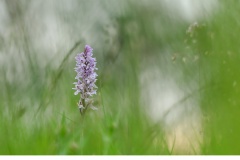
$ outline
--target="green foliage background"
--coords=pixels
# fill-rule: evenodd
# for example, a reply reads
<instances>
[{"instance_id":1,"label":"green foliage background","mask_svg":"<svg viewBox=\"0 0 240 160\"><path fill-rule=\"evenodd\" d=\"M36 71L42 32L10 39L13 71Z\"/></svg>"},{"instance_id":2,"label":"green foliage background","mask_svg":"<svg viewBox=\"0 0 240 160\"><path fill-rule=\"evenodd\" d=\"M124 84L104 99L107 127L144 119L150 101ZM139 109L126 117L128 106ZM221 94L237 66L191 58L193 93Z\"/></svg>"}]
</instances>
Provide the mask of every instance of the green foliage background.
<instances>
[{"instance_id":1,"label":"green foliage background","mask_svg":"<svg viewBox=\"0 0 240 160\"><path fill-rule=\"evenodd\" d=\"M239 68L240 53L238 40L240 36L239 27L240 6L239 1L217 1L216 9L196 20L196 25L192 22L182 20L173 12L168 12L166 6L160 1L123 1L119 2L106 0L101 2L91 1L76 1L74 10L63 10L64 6L58 1L51 6L59 6L60 9L53 8L57 16L63 23L59 30L70 34L71 40L62 39L64 45L58 46L53 56L47 57L40 55L51 55L46 48L41 48L33 42L46 30L42 27L40 32L36 29L38 18L41 19L44 12L50 2L39 2L38 7L29 1L21 1L7 0L1 2L8 16L2 24L7 28L4 36L4 32L0 32L0 53L1 57L0 86L0 154L71 154L90 155L94 154L115 155L130 155L134 154L145 155L152 154L156 155L185 154L240 154L240 117L240 98L239 85L240 81ZM200 132L203 140L199 142L200 148L197 152L193 147L183 152L179 152L167 142L163 121L154 122L147 112L149 105L142 102L142 86L140 80L142 70L154 65L163 72L175 78L181 87L187 89L197 88L194 93L190 92L191 96L182 98L190 99L196 96L200 107L202 128ZM98 62L98 94L94 98L98 111L87 111L85 118L81 117L76 104L79 98L73 95L73 85L75 74L73 69L75 64L74 57L77 53L82 51L86 43L91 45L94 49L94 54ZM178 77L176 72L181 72L183 76ZM101 13L100 19L93 18ZM191 31L186 33L190 25ZM41 15L37 11L42 9ZM192 82L198 85L191 86ZM86 28L81 28L82 24ZM103 10L104 14L99 12Z\"/></svg>"}]
</instances>

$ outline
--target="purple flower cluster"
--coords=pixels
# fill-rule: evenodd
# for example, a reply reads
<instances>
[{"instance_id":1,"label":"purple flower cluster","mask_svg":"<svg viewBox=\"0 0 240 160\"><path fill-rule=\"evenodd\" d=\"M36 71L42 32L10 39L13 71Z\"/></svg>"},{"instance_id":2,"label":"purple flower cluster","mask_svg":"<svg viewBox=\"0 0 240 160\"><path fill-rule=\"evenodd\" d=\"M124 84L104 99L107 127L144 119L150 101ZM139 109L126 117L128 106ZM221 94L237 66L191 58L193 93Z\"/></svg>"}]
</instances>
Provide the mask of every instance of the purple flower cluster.
<instances>
[{"instance_id":1,"label":"purple flower cluster","mask_svg":"<svg viewBox=\"0 0 240 160\"><path fill-rule=\"evenodd\" d=\"M77 82L74 82L75 86L74 90L76 90L74 94L76 95L79 93L81 94L81 98L80 103L79 101L79 108L81 103L82 105L82 100L88 100L88 98L94 94L96 94L96 90L97 86L95 84L97 75L95 71L96 69L97 71L96 64L96 59L92 57L93 53L92 54L93 49L88 45L86 45L85 48L84 52L77 54L76 58L75 56L76 62L76 67L74 68L77 73L77 76L74 78L77 79Z\"/></svg>"}]
</instances>

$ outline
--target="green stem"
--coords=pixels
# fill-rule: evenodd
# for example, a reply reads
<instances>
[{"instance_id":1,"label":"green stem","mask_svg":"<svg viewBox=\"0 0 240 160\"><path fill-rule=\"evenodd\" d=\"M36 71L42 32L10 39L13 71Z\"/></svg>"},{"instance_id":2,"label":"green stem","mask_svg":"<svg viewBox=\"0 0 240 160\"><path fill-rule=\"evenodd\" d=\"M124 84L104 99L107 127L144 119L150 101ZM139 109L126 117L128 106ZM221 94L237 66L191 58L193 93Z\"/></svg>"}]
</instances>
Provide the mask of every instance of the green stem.
<instances>
[{"instance_id":1,"label":"green stem","mask_svg":"<svg viewBox=\"0 0 240 160\"><path fill-rule=\"evenodd\" d=\"M86 104L85 99L81 99L81 102L84 108L80 109L80 112L82 116L84 116L86 111L88 107L88 104Z\"/></svg>"}]
</instances>

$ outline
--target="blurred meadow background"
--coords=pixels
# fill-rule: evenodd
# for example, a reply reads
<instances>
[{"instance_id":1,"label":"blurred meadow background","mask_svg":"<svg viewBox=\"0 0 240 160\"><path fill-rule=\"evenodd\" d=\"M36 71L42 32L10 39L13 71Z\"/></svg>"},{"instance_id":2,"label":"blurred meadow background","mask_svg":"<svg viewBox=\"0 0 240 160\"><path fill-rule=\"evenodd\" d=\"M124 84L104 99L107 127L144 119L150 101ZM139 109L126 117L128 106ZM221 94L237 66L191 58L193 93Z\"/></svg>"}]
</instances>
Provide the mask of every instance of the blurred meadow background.
<instances>
[{"instance_id":1,"label":"blurred meadow background","mask_svg":"<svg viewBox=\"0 0 240 160\"><path fill-rule=\"evenodd\" d=\"M239 46L240 28L240 1L228 0L108 0L48 0L0 0L0 155L42 154L113 155L161 155L184 154L200 154L207 155L240 154L240 50ZM76 74L74 70L76 54L83 51L85 44L93 46L93 53L97 60L98 76L97 84L98 88L97 94L94 98L94 103L98 111L88 110L84 118L80 115L77 104L79 97L74 95L73 84Z\"/></svg>"}]
</instances>

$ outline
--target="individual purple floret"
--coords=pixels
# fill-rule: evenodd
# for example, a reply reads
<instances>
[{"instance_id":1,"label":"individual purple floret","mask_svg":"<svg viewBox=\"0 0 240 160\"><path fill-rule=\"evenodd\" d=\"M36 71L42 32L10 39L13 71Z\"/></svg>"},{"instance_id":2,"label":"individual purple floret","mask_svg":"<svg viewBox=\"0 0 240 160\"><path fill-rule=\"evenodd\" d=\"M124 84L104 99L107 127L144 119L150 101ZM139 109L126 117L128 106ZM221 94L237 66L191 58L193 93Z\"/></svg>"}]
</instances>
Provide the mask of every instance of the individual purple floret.
<instances>
[{"instance_id":1,"label":"individual purple floret","mask_svg":"<svg viewBox=\"0 0 240 160\"><path fill-rule=\"evenodd\" d=\"M96 69L97 71L96 64L96 59L92 57L93 53L92 54L93 49L88 45L86 45L85 48L84 52L77 54L76 58L75 56L76 62L76 67L74 68L77 73L77 76L74 78L78 81L76 82L74 82L75 86L74 90L76 90L74 94L77 95L79 92L81 95L81 99L80 99L78 104L81 114L83 113L83 110L87 108L91 103L90 97L94 94L96 94L96 91L97 87L95 84L97 75L95 71ZM94 109L91 105L90 107L91 107Z\"/></svg>"}]
</instances>

